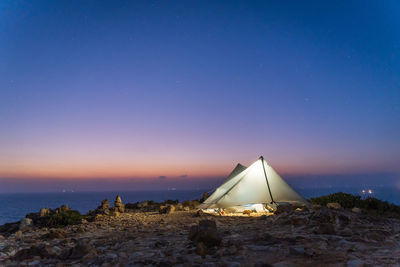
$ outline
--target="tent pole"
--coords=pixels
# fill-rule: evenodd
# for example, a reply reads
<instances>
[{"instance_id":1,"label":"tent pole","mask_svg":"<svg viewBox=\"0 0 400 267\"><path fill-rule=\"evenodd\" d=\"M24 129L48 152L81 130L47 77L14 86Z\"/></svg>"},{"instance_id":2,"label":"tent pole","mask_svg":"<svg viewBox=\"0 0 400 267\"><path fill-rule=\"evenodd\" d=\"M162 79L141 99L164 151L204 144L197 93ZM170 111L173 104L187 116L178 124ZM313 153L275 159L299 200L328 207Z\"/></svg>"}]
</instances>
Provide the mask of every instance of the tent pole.
<instances>
[{"instance_id":1,"label":"tent pole","mask_svg":"<svg viewBox=\"0 0 400 267\"><path fill-rule=\"evenodd\" d=\"M266 172L264 164L264 160L263 156L260 156L260 159L262 163L264 174L266 179L267 185L271 199L271 204L274 203L276 203L273 198L270 187Z\"/></svg>"}]
</instances>

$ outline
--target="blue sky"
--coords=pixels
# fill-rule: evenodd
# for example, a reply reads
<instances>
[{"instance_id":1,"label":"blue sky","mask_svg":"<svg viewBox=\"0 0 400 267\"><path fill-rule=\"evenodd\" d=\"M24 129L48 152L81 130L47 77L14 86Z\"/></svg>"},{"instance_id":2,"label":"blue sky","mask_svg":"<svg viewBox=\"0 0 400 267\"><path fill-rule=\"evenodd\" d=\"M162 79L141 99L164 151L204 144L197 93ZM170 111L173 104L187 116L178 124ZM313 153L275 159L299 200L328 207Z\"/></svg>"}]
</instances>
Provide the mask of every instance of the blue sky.
<instances>
[{"instance_id":1,"label":"blue sky","mask_svg":"<svg viewBox=\"0 0 400 267\"><path fill-rule=\"evenodd\" d=\"M224 176L238 161L248 165L262 154L279 172L293 175L345 173L400 173L400 22L398 17L400 6L396 1L309 1L268 1L260 2L238 1L22 1L1 1L0 10L0 178L68 178L188 176Z\"/></svg>"}]
</instances>

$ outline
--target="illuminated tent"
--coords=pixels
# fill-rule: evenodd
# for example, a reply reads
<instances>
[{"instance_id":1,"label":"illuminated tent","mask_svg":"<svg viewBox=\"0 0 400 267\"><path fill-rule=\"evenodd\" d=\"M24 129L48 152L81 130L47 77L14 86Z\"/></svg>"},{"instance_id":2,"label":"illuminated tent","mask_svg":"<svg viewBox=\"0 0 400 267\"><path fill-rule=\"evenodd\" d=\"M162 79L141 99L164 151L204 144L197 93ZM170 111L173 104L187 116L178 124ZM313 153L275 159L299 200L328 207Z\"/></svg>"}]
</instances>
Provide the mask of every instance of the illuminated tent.
<instances>
[{"instance_id":1,"label":"illuminated tent","mask_svg":"<svg viewBox=\"0 0 400 267\"><path fill-rule=\"evenodd\" d=\"M201 209L208 209L233 207L249 205L266 204L278 204L283 202L297 204L308 204L306 200L290 187L261 156L257 161L252 164L247 168L239 164L235 168L221 186L216 189L217 190L198 207Z\"/></svg>"}]
</instances>

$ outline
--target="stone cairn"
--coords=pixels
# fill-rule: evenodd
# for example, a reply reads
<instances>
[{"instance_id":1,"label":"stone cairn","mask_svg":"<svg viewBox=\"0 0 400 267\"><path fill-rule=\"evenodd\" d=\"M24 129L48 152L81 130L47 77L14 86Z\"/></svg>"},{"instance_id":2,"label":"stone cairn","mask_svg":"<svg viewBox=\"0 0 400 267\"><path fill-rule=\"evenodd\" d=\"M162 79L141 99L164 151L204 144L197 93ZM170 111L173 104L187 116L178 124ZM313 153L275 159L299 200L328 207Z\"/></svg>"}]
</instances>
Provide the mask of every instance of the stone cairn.
<instances>
[{"instance_id":1,"label":"stone cairn","mask_svg":"<svg viewBox=\"0 0 400 267\"><path fill-rule=\"evenodd\" d=\"M102 200L101 205L97 207L97 208L94 212L90 212L89 214L96 215L104 215L119 216L120 214L125 212L125 206L122 202L122 200L120 196L118 195L115 200L114 205L115 206L110 208L110 206L108 200L109 199L106 199Z\"/></svg>"},{"instance_id":2,"label":"stone cairn","mask_svg":"<svg viewBox=\"0 0 400 267\"><path fill-rule=\"evenodd\" d=\"M114 205L116 210L117 211L121 213L124 213L125 211L125 206L122 202L122 200L120 196L118 195L116 198L115 203L114 201Z\"/></svg>"}]
</instances>

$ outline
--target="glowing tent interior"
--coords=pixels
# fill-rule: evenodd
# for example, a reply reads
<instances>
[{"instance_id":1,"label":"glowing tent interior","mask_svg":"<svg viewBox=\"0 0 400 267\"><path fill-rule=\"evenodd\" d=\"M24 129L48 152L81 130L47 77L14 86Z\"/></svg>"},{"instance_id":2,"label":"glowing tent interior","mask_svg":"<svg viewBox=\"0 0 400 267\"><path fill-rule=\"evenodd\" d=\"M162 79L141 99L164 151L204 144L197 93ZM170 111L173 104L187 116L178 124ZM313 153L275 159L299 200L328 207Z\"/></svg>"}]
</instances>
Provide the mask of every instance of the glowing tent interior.
<instances>
[{"instance_id":1,"label":"glowing tent interior","mask_svg":"<svg viewBox=\"0 0 400 267\"><path fill-rule=\"evenodd\" d=\"M289 203L299 205L308 205L308 202L287 184L267 162L261 157L247 168L240 164L237 165L221 186L216 189L214 193L197 207L204 210L211 209L216 209L233 208L244 209L249 208L258 211L265 210L266 207L275 207L280 204Z\"/></svg>"}]
</instances>

